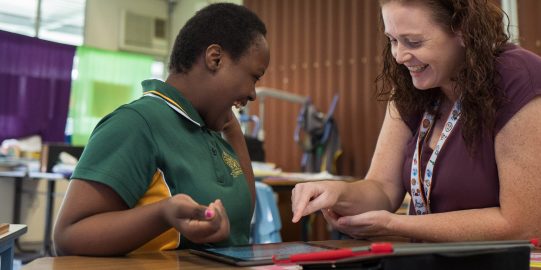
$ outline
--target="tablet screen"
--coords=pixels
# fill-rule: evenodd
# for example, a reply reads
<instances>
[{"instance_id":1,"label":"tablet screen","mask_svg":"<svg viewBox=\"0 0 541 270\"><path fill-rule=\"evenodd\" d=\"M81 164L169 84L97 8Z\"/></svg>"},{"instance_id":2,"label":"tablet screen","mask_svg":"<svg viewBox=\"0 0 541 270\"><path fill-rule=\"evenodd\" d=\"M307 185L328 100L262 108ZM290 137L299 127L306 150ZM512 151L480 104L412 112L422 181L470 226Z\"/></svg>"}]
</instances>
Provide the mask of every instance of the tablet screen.
<instances>
[{"instance_id":1,"label":"tablet screen","mask_svg":"<svg viewBox=\"0 0 541 270\"><path fill-rule=\"evenodd\" d=\"M321 246L315 244L302 242L281 242L283 243L260 244L240 246L213 248L208 248L191 252L193 253L220 260L226 262L238 265L253 265L272 264L272 256L276 255L280 257L286 257L293 254L323 251L334 248Z\"/></svg>"}]
</instances>

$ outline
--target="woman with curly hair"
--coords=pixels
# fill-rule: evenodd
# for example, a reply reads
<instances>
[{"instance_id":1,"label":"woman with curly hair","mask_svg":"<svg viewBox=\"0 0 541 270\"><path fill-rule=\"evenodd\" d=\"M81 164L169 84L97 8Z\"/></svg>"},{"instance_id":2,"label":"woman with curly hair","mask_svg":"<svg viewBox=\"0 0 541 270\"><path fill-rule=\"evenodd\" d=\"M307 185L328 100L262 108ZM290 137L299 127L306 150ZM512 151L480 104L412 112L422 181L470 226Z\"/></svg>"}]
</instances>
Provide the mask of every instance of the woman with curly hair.
<instances>
[{"instance_id":1,"label":"woman with curly hair","mask_svg":"<svg viewBox=\"0 0 541 270\"><path fill-rule=\"evenodd\" d=\"M335 181L298 184L292 194L293 223L303 216L321 209L327 221L337 229L355 238L384 235L393 235L428 241L452 241L514 239L526 239L541 235L541 211L536 210L541 203L541 164L538 158L541 151L541 98L541 77L535 74L541 70L541 57L509 43L502 19L504 14L498 7L484 0L380 0L381 12L385 35L388 39L383 53L384 67L377 80L379 97L387 100L389 105L371 164L365 180L351 183ZM407 191L412 196L409 215L393 214L400 206Z\"/></svg>"}]
</instances>

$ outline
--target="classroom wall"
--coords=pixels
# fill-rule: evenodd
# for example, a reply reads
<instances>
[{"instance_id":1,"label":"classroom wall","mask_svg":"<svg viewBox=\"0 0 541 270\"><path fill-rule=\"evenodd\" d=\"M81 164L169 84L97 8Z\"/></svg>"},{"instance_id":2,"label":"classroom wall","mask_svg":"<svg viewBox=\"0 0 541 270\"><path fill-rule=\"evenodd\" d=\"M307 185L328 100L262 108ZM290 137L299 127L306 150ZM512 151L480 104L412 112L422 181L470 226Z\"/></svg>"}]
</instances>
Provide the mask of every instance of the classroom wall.
<instances>
[{"instance_id":1,"label":"classroom wall","mask_svg":"<svg viewBox=\"0 0 541 270\"><path fill-rule=\"evenodd\" d=\"M224 2L228 2L240 5L242 5L244 0L184 0L178 0L174 8L172 19L171 40L171 45L174 43L176 36L181 28L186 22L187 20L195 14L195 12L208 5L213 3Z\"/></svg>"},{"instance_id":2,"label":"classroom wall","mask_svg":"<svg viewBox=\"0 0 541 270\"><path fill-rule=\"evenodd\" d=\"M334 116L338 126L342 144L343 154L338 163L338 173L362 177L366 173L375 145L384 114L386 104L376 102L374 81L380 69L383 36L378 27L379 6L377 1L336 0L298 0L294 1L284 0L269 1L261 0L246 0L245 5L259 15L266 24L268 32L267 37L271 52L271 58L269 68L257 86L270 87L311 98L316 107L322 112L326 113L335 93L339 95L339 99ZM265 102L265 138L266 160L275 163L285 171L300 171L302 148L294 142L293 137L300 105L269 98ZM250 106L250 112L257 112L257 103Z\"/></svg>"},{"instance_id":3,"label":"classroom wall","mask_svg":"<svg viewBox=\"0 0 541 270\"><path fill-rule=\"evenodd\" d=\"M519 25L519 39L521 46L536 53L536 54L541 55L541 27L539 27L541 24L541 1L537 0L518 0L517 5L517 9Z\"/></svg>"},{"instance_id":4,"label":"classroom wall","mask_svg":"<svg viewBox=\"0 0 541 270\"><path fill-rule=\"evenodd\" d=\"M86 16L85 23L85 37L84 41L85 45L113 51L119 50L120 16L122 10L126 9L139 14L153 17L168 18L168 1L164 0L117 0L113 1L107 0L87 0ZM169 48L173 45L177 34L186 21L197 11L211 3L220 2L229 2L241 5L244 2L241 0L176 0L171 15L171 26L169 30ZM161 57L156 57L157 60L167 62L168 54Z\"/></svg>"},{"instance_id":5,"label":"classroom wall","mask_svg":"<svg viewBox=\"0 0 541 270\"><path fill-rule=\"evenodd\" d=\"M123 9L127 9L135 13L149 16L167 18L167 3L163 0L116 0L112 1L108 0L87 0L85 23L85 32L84 43L85 45L108 50L117 51L119 48L120 22L120 14Z\"/></svg>"}]
</instances>

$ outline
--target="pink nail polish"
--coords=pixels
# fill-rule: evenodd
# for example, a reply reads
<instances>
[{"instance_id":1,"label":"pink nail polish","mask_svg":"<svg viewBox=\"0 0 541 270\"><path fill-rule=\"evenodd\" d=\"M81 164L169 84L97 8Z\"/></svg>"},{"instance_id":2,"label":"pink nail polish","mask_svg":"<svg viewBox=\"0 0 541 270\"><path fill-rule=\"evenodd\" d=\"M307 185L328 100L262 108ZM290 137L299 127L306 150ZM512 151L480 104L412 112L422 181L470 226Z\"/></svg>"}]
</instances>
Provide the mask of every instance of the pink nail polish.
<instances>
[{"instance_id":1,"label":"pink nail polish","mask_svg":"<svg viewBox=\"0 0 541 270\"><path fill-rule=\"evenodd\" d=\"M205 212L205 216L206 218L210 218L214 215L214 211L209 209L206 209Z\"/></svg>"}]
</instances>

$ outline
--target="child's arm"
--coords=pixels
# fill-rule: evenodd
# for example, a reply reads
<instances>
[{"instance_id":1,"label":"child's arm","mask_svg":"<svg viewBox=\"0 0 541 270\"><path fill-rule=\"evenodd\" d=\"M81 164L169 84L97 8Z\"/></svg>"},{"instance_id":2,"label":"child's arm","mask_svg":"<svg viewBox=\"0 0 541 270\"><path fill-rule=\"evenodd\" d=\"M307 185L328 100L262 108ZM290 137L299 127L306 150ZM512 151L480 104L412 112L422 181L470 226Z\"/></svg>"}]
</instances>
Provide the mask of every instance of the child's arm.
<instances>
[{"instance_id":1,"label":"child's arm","mask_svg":"<svg viewBox=\"0 0 541 270\"><path fill-rule=\"evenodd\" d=\"M252 211L255 204L255 187L254 176L251 164L251 160L248 151L245 139L238 121L234 115L232 111L230 111L230 118L224 127L223 134L226 140L232 147L237 155L239 159L240 165L244 174L252 196Z\"/></svg>"},{"instance_id":2,"label":"child's arm","mask_svg":"<svg viewBox=\"0 0 541 270\"><path fill-rule=\"evenodd\" d=\"M57 219L54 232L54 239L56 251L60 255L90 255L99 256L122 255L131 252L170 228L174 227L193 242L215 242L225 239L229 234L229 224L226 213L220 202L213 203L208 207L200 205L184 194L180 194L153 204L130 209L115 191L105 185L95 182L73 179L71 182Z\"/></svg>"}]
</instances>

